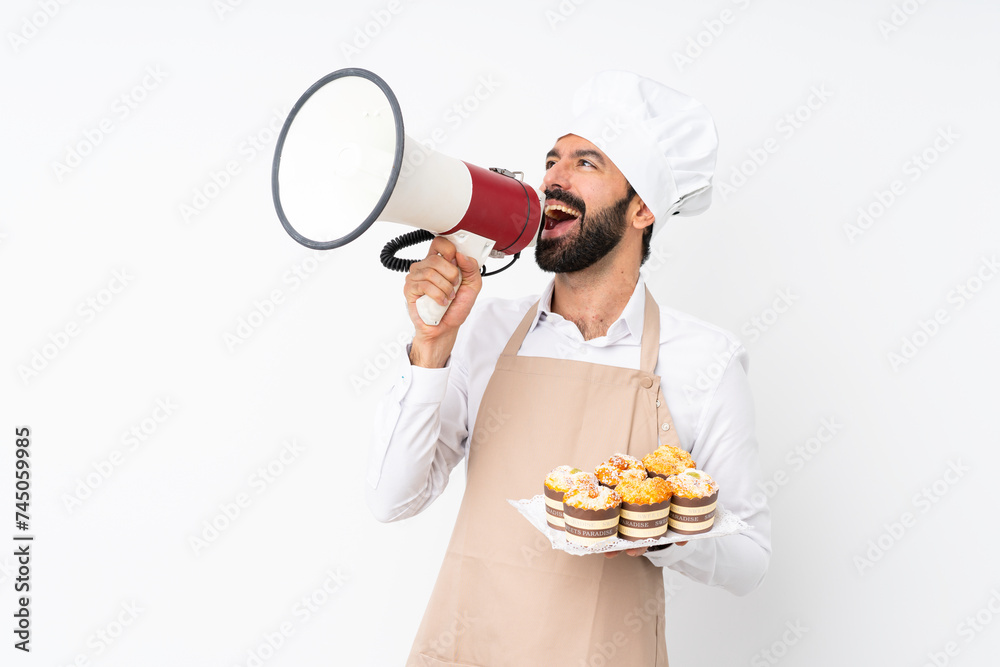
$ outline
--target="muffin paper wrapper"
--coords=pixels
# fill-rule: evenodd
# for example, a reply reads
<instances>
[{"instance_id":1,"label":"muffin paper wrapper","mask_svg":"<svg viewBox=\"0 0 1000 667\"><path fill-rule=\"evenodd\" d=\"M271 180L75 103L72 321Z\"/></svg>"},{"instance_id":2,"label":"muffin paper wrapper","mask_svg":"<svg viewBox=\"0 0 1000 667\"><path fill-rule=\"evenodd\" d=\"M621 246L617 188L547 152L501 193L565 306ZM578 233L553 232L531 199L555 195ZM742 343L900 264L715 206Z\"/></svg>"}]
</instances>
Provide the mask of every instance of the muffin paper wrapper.
<instances>
[{"instance_id":1,"label":"muffin paper wrapper","mask_svg":"<svg viewBox=\"0 0 1000 667\"><path fill-rule=\"evenodd\" d=\"M609 509L595 510L581 509L568 505L564 505L564 512L566 539L572 543L590 545L601 543L617 535L620 510L618 506Z\"/></svg>"},{"instance_id":2,"label":"muffin paper wrapper","mask_svg":"<svg viewBox=\"0 0 1000 667\"><path fill-rule=\"evenodd\" d=\"M621 516L619 526L619 538L631 541L638 541L642 539L657 539L665 534L667 529L670 510L670 498L664 501L656 503L640 504L623 501L621 505Z\"/></svg>"},{"instance_id":3,"label":"muffin paper wrapper","mask_svg":"<svg viewBox=\"0 0 1000 667\"><path fill-rule=\"evenodd\" d=\"M564 514L562 500L565 493L555 491L543 485L543 500L545 507L547 525L554 530L559 531L565 530Z\"/></svg>"},{"instance_id":4,"label":"muffin paper wrapper","mask_svg":"<svg viewBox=\"0 0 1000 667\"><path fill-rule=\"evenodd\" d=\"M631 541L615 537L610 538L591 546L586 546L568 541L564 532L552 529L547 523L547 514L543 495L539 494L530 499L508 500L512 507L519 511L534 527L549 538L552 548L561 550L573 555L585 555L630 549L671 543L680 541L702 539L734 534L746 531L750 526L717 503L713 526L709 531L692 535L683 535L669 529L664 537L656 539L647 538L636 541Z\"/></svg>"}]
</instances>

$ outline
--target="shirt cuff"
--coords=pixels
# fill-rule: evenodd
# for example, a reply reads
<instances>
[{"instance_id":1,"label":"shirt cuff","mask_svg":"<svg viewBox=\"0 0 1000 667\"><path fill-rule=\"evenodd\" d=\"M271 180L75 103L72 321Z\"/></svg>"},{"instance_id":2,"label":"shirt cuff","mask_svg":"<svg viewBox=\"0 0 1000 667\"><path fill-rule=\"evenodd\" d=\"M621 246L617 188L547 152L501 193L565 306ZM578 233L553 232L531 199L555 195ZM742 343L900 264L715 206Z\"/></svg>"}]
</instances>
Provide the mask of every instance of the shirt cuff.
<instances>
[{"instance_id":1,"label":"shirt cuff","mask_svg":"<svg viewBox=\"0 0 1000 667\"><path fill-rule=\"evenodd\" d=\"M680 546L675 543L670 544L667 548L661 550L651 551L647 550L643 555L654 565L658 567L668 567L682 560L692 552L692 544L689 542L686 546Z\"/></svg>"},{"instance_id":2,"label":"shirt cuff","mask_svg":"<svg viewBox=\"0 0 1000 667\"><path fill-rule=\"evenodd\" d=\"M410 365L408 361L410 347L408 344L400 371L401 375L399 382L403 391L399 402L412 405L417 404L440 404L444 399L447 390L450 373L450 360L444 368L436 369Z\"/></svg>"}]
</instances>

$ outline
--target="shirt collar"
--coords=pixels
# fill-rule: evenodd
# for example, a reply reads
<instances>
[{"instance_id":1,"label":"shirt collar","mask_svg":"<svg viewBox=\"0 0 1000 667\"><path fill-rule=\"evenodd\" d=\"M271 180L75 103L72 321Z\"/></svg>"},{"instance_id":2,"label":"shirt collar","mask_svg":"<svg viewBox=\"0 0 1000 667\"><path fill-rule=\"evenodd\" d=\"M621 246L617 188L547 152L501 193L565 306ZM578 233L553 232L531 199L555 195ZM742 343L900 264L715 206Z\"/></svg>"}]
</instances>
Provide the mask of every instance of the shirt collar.
<instances>
[{"instance_id":1,"label":"shirt collar","mask_svg":"<svg viewBox=\"0 0 1000 667\"><path fill-rule=\"evenodd\" d=\"M631 335L637 343L641 340L644 323L645 293L645 285L641 273L629 301L626 304L621 314L609 327L606 335L588 342L600 345L614 343ZM554 278L548 284L540 296L538 309L529 330L529 334L541 322L554 320L566 322L561 316L551 311L551 301L554 289Z\"/></svg>"}]
</instances>

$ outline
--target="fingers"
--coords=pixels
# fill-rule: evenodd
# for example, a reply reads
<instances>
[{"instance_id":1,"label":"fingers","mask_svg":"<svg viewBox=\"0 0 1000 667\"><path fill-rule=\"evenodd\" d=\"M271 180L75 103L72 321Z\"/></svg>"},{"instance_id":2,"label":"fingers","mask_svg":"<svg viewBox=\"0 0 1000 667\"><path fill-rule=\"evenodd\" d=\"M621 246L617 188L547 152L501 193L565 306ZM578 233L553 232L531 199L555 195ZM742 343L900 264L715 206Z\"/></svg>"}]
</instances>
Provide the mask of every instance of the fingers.
<instances>
[{"instance_id":1,"label":"fingers","mask_svg":"<svg viewBox=\"0 0 1000 667\"><path fill-rule=\"evenodd\" d=\"M411 267L404 285L404 292L409 302L415 302L420 296L425 294L429 296L441 305L447 305L455 296L462 279L462 271L454 264L443 256L435 254L419 262L414 263Z\"/></svg>"},{"instance_id":2,"label":"fingers","mask_svg":"<svg viewBox=\"0 0 1000 667\"><path fill-rule=\"evenodd\" d=\"M642 547L634 549L628 549L624 551L630 556L635 557L643 555L647 551L647 547ZM617 556L622 551L613 551L611 552L605 552L605 558L613 558Z\"/></svg>"},{"instance_id":3,"label":"fingers","mask_svg":"<svg viewBox=\"0 0 1000 667\"><path fill-rule=\"evenodd\" d=\"M462 272L456 265L456 248L448 239L438 236L433 239L425 259L412 264L404 285L404 293L408 302L413 303L421 296L426 294L442 306L448 305L455 295L462 278Z\"/></svg>"},{"instance_id":4,"label":"fingers","mask_svg":"<svg viewBox=\"0 0 1000 667\"><path fill-rule=\"evenodd\" d=\"M470 313L482 287L480 268L474 257L459 253L452 241L444 237L434 237L426 258L411 265L404 284L404 295L407 301L409 313L418 337L436 340L454 336L457 330L464 322ZM436 326L430 326L423 322L416 305L419 299L425 295L442 307L447 309Z\"/></svg>"},{"instance_id":5,"label":"fingers","mask_svg":"<svg viewBox=\"0 0 1000 667\"><path fill-rule=\"evenodd\" d=\"M461 272L462 283L472 286L478 293L482 280L481 267L475 259L462 254L457 254L456 259L456 263Z\"/></svg>"},{"instance_id":6,"label":"fingers","mask_svg":"<svg viewBox=\"0 0 1000 667\"><path fill-rule=\"evenodd\" d=\"M443 236L435 236L430 245L427 256L429 258L436 255L440 255L450 262L455 259L457 252L455 245L447 238Z\"/></svg>"}]
</instances>

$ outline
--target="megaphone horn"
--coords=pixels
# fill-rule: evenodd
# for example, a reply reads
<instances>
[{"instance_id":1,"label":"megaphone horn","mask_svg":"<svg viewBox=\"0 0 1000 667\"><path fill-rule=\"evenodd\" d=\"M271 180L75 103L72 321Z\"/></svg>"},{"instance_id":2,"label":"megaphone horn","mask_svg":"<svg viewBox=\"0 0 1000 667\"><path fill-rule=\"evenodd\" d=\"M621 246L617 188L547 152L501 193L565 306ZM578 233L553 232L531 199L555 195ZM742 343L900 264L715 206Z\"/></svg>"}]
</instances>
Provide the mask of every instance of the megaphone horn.
<instances>
[{"instance_id":1,"label":"megaphone horn","mask_svg":"<svg viewBox=\"0 0 1000 667\"><path fill-rule=\"evenodd\" d=\"M388 85L374 73L360 68L347 68L330 73L311 86L294 105L279 134L272 166L272 194L277 214L286 231L298 242L310 248L327 250L343 246L362 235L375 221L394 221L449 238L460 252L482 263L490 256L514 255L534 243L543 216L540 195L507 170L485 169L439 153L406 135L398 102ZM382 262L398 270L408 270L410 261L394 258L395 250L415 242L412 233L388 244ZM417 309L425 323L437 326L446 309L425 295L418 300Z\"/></svg>"}]
</instances>

